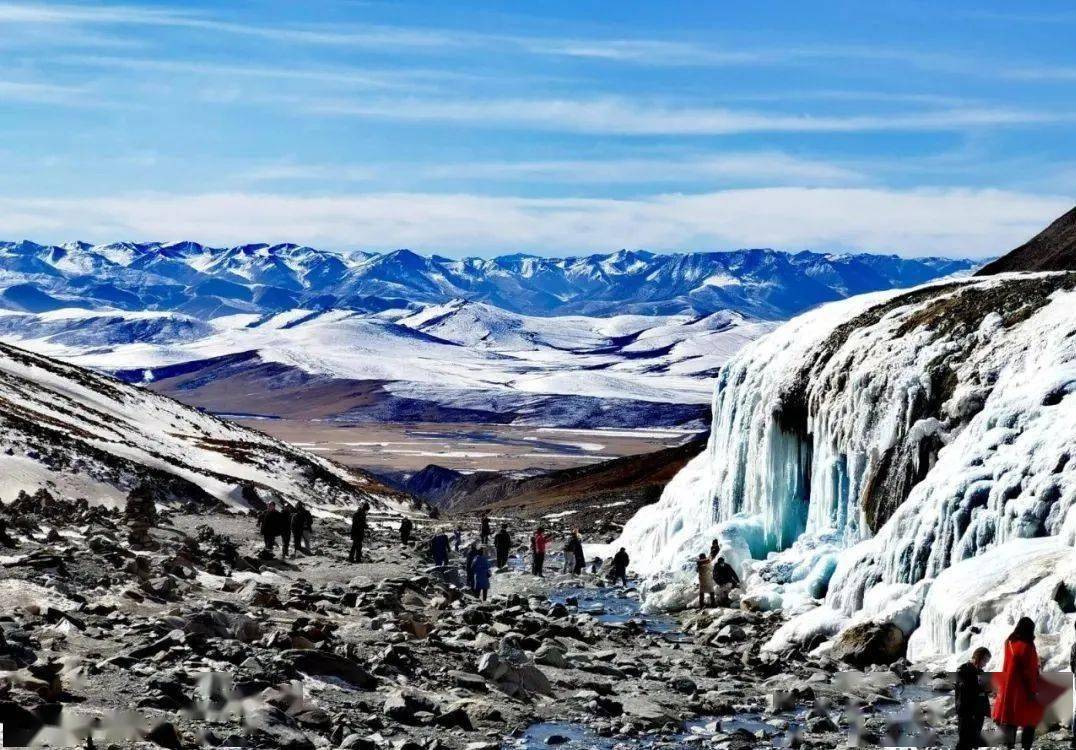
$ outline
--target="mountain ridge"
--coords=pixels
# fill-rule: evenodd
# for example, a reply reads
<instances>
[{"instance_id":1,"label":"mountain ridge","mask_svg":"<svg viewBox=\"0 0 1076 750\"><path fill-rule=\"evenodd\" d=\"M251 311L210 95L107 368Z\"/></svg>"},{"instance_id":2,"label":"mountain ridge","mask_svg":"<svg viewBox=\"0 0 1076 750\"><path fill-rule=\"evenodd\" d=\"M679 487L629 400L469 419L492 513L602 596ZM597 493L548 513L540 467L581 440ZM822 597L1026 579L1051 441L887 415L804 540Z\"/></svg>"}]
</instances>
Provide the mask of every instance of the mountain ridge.
<instances>
[{"instance_id":1,"label":"mountain ridge","mask_svg":"<svg viewBox=\"0 0 1076 750\"><path fill-rule=\"evenodd\" d=\"M174 311L205 319L240 313L265 313L301 307L375 310L402 304L443 304L456 298L485 302L512 312L534 316L638 314L702 314L725 309L764 319L782 319L820 303L870 291L915 284L972 269L976 262L964 259L912 258L864 253L787 252L769 249L667 253L631 250L553 258L517 252L496 257L451 259L402 249L384 253L321 250L301 245L256 243L227 247L213 247L190 241L92 244L79 241L50 246L26 240L0 243L0 307L38 312L65 307Z\"/></svg>"}]
</instances>

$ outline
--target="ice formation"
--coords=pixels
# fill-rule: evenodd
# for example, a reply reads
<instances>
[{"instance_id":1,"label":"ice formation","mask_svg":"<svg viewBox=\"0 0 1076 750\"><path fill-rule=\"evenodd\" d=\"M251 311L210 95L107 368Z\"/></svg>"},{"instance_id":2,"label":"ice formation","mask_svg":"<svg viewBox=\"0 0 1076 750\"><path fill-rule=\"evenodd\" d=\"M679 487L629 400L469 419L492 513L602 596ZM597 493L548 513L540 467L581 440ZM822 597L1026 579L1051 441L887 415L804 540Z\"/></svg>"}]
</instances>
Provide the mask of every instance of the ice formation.
<instances>
[{"instance_id":1,"label":"ice formation","mask_svg":"<svg viewBox=\"0 0 1076 750\"><path fill-rule=\"evenodd\" d=\"M920 659L945 660L1007 628L1019 613L1035 615L1043 632L1056 631L1076 610L1064 578L1044 573L1070 560L1076 536L1076 293L1076 273L1011 275L941 282L902 292L888 292L842 301L805 314L743 350L720 372L714 397L712 434L707 450L670 483L661 500L632 518L621 537L642 572L654 578L682 569L716 537L748 578L747 596L759 607L784 607L799 615L771 645L777 648L866 619L887 619L911 634L910 653ZM976 585L975 579L1022 581L1026 586ZM997 579L1014 555L1024 562ZM1071 624L1063 629L1065 644L1071 642ZM992 592L990 607L983 606L984 590ZM655 598L672 601L668 587Z\"/></svg>"}]
</instances>

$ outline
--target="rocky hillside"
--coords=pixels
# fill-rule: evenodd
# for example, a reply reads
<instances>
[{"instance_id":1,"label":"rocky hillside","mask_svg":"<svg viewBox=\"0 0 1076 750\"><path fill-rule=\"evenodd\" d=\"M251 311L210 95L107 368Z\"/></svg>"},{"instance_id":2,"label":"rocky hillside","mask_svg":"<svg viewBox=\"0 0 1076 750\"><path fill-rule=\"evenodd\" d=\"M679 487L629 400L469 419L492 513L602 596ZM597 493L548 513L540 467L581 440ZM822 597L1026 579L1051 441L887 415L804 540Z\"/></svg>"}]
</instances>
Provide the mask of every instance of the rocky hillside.
<instances>
[{"instance_id":1,"label":"rocky hillside","mask_svg":"<svg viewBox=\"0 0 1076 750\"><path fill-rule=\"evenodd\" d=\"M976 273L981 276L1014 271L1076 271L1076 206L1033 238L1028 242L985 266Z\"/></svg>"},{"instance_id":2,"label":"rocky hillside","mask_svg":"<svg viewBox=\"0 0 1076 750\"><path fill-rule=\"evenodd\" d=\"M403 497L367 475L346 469L261 434L191 408L165 397L84 369L0 343L0 473L4 478L0 496L9 501L22 491L31 494L43 488L65 498L85 498L93 504L119 505L133 488L146 484L154 487L159 501L240 507L259 506L266 498L302 499L331 504L353 504L364 498L379 507L398 507Z\"/></svg>"},{"instance_id":3,"label":"rocky hillside","mask_svg":"<svg viewBox=\"0 0 1076 750\"><path fill-rule=\"evenodd\" d=\"M614 459L591 465L529 475L495 472L462 473L433 464L407 478L399 485L401 489L433 504L459 512L475 512L485 509L495 514L534 519L552 516L584 529L597 529L613 524L621 524L642 506L657 500L668 481L705 448L706 437L699 437L673 448Z\"/></svg>"}]
</instances>

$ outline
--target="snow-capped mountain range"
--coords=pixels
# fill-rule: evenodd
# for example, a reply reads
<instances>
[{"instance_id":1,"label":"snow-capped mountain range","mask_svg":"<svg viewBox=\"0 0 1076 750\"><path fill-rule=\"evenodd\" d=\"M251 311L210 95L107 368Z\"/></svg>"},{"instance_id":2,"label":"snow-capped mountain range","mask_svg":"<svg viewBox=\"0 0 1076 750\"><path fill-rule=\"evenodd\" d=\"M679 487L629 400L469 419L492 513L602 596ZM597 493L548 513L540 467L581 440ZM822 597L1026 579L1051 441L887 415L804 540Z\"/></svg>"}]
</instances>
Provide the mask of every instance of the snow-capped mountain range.
<instances>
[{"instance_id":1,"label":"snow-capped mountain range","mask_svg":"<svg viewBox=\"0 0 1076 750\"><path fill-rule=\"evenodd\" d=\"M936 258L907 258L867 254L786 253L767 249L726 252L657 254L638 250L569 258L549 258L517 254L488 259L427 257L404 249L384 254L361 252L333 252L289 244L212 248L194 242L89 244L80 241L54 246L23 242L0 242L0 307L31 312L68 308L176 311L202 320L240 313L264 314L299 308L316 310L334 308L373 311L427 304L443 304L457 298L484 302L511 312L533 316L641 314L650 315L700 315L725 309L764 319L784 319L820 303L870 291L909 286L973 268L973 261Z\"/></svg>"},{"instance_id":2,"label":"snow-capped mountain range","mask_svg":"<svg viewBox=\"0 0 1076 750\"><path fill-rule=\"evenodd\" d=\"M562 259L522 255L454 260L402 250L385 254L328 252L290 244L211 248L193 242L42 245L0 242L0 338L44 354L116 374L219 413L279 416L287 409L298 415L316 392L317 417L352 421L453 421L510 422L562 426L703 425L711 378L729 356L791 314L826 301L969 271L972 261L749 250L723 253L659 254L629 251ZM282 394L287 387L292 398L270 402L264 394Z\"/></svg>"}]
</instances>

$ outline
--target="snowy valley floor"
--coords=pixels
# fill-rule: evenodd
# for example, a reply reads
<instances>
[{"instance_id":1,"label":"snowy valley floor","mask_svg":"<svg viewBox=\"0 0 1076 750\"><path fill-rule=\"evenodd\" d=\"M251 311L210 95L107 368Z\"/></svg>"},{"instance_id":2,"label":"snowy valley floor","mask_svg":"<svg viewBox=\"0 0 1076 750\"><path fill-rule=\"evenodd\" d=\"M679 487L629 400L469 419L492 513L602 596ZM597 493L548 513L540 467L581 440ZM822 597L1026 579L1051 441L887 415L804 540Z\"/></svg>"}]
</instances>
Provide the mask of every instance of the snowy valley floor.
<instances>
[{"instance_id":1,"label":"snowy valley floor","mask_svg":"<svg viewBox=\"0 0 1076 750\"><path fill-rule=\"evenodd\" d=\"M636 594L606 587L602 578L559 576L560 556L553 556L543 581L524 573L519 548L507 570L496 574L488 604L462 594L455 557L448 569L431 568L422 547L402 547L395 536L395 519L375 518L366 563L348 564L345 516L328 508L318 512L313 555L263 561L253 518L235 514L165 515L152 532L153 548L130 548L125 520L117 513L56 502L21 515L18 549L0 549L0 669L0 714L8 744L43 720L84 735L91 716L108 718L94 733L96 746L223 746L416 750L491 750L553 746L575 748L754 748L764 746L843 747L860 705L865 744L876 744L911 699L944 717L951 703L945 675L919 674L907 665L839 676L847 667L799 654L762 654L758 647L780 625L780 616L720 608L652 619L639 616ZM509 519L515 542L524 543L532 525ZM416 518L416 539L428 537L432 522ZM1068 739L1057 732L1042 747L1061 747ZM473 519L465 519L466 539L474 535Z\"/></svg>"}]
</instances>

